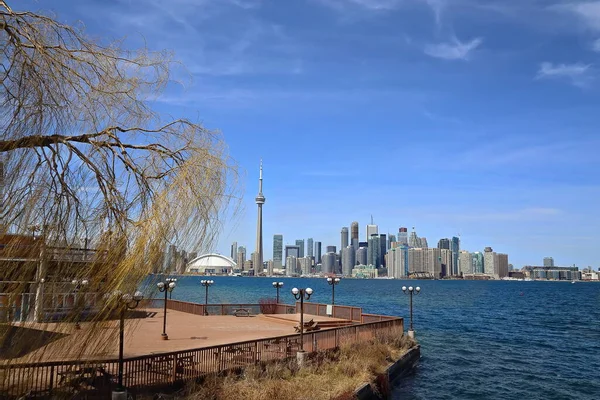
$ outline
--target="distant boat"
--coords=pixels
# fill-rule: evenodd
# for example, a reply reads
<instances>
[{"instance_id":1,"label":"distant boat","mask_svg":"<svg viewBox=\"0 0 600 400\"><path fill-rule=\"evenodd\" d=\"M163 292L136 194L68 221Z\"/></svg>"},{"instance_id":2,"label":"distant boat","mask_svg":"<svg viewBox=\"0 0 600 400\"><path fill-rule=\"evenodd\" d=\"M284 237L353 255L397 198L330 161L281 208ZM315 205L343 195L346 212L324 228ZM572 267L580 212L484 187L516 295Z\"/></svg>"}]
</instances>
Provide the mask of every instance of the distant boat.
<instances>
[{"instance_id":1,"label":"distant boat","mask_svg":"<svg viewBox=\"0 0 600 400\"><path fill-rule=\"evenodd\" d=\"M574 280L570 283L575 284L576 282Z\"/></svg>"}]
</instances>

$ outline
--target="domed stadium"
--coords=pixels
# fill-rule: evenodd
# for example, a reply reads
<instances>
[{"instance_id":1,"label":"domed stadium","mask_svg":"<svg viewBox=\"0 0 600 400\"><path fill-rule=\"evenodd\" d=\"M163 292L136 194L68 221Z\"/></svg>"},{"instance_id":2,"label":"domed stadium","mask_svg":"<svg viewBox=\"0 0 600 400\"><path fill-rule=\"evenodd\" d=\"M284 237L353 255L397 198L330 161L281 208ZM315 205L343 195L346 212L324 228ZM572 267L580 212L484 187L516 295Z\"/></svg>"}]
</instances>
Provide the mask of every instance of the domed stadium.
<instances>
[{"instance_id":1,"label":"domed stadium","mask_svg":"<svg viewBox=\"0 0 600 400\"><path fill-rule=\"evenodd\" d=\"M185 273L196 274L214 274L219 275L231 273L236 267L236 262L230 258L220 254L212 253L208 254L202 255L190 261L186 266Z\"/></svg>"}]
</instances>

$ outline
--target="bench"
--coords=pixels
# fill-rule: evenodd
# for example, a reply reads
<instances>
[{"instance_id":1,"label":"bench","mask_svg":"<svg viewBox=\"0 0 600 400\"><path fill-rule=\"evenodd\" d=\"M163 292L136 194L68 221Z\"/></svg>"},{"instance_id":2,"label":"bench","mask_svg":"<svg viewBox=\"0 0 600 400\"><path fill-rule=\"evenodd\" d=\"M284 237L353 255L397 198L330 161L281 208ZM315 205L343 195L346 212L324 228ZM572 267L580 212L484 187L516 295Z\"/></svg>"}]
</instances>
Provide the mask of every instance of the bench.
<instances>
[{"instance_id":1,"label":"bench","mask_svg":"<svg viewBox=\"0 0 600 400\"><path fill-rule=\"evenodd\" d=\"M237 308L233 310L233 315L237 316L235 317L244 316L249 317L250 315L250 309L246 308Z\"/></svg>"},{"instance_id":2,"label":"bench","mask_svg":"<svg viewBox=\"0 0 600 400\"><path fill-rule=\"evenodd\" d=\"M308 332L317 330L321 329L317 326L317 324L312 318L310 321L306 322L303 324L304 330L304 332ZM301 330L299 325L294 327L296 332L300 332Z\"/></svg>"}]
</instances>

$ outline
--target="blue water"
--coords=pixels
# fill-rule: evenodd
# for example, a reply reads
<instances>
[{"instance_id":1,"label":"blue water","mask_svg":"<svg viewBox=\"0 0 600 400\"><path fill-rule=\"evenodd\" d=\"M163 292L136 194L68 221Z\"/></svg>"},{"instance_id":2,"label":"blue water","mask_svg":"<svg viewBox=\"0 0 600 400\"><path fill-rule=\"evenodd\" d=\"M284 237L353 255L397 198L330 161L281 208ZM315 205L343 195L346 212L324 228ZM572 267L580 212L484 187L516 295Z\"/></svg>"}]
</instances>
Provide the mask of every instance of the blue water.
<instances>
[{"instance_id":1,"label":"blue water","mask_svg":"<svg viewBox=\"0 0 600 400\"><path fill-rule=\"evenodd\" d=\"M394 399L600 399L600 283L476 281L432 281L358 280L345 279L336 288L336 304L360 306L364 312L404 316L408 328L408 297L401 292L402 285L420 286L423 292L414 298L415 332L422 346L422 358L417 369L394 388ZM210 288L209 303L256 303L260 297L275 296L271 278L214 277L215 285ZM324 279L281 278L285 285L281 292L281 300L291 304L295 301L289 292L293 286L314 288L312 302L329 303L332 289ZM174 299L198 302L204 302L204 288L199 285L200 277L183 277L172 295Z\"/></svg>"}]
</instances>

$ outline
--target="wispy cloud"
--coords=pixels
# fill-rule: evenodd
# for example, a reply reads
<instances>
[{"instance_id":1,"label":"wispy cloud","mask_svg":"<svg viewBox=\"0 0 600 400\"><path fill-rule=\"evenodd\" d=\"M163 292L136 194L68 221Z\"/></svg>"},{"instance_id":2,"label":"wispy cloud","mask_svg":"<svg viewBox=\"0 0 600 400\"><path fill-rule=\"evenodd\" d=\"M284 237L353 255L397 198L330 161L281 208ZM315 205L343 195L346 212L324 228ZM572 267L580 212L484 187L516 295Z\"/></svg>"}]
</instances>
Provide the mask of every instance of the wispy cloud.
<instances>
[{"instance_id":1,"label":"wispy cloud","mask_svg":"<svg viewBox=\"0 0 600 400\"><path fill-rule=\"evenodd\" d=\"M424 49L425 54L434 57L449 60L469 60L471 53L482 44L483 40L482 38L476 38L466 42L462 42L456 38L454 38L449 42L426 45Z\"/></svg>"},{"instance_id":2,"label":"wispy cloud","mask_svg":"<svg viewBox=\"0 0 600 400\"><path fill-rule=\"evenodd\" d=\"M580 87L586 87L590 85L594 79L594 77L592 73L591 64L576 63L572 64L554 64L550 62L543 62L540 67L536 76L536 79L567 79L574 85Z\"/></svg>"},{"instance_id":3,"label":"wispy cloud","mask_svg":"<svg viewBox=\"0 0 600 400\"><path fill-rule=\"evenodd\" d=\"M341 11L349 7L359 7L368 9L373 10L390 10L396 8L404 2L403 0L315 0L324 5L335 9Z\"/></svg>"},{"instance_id":4,"label":"wispy cloud","mask_svg":"<svg viewBox=\"0 0 600 400\"><path fill-rule=\"evenodd\" d=\"M582 20L586 24L589 29L596 31L600 31L600 1L580 1L578 2L569 2L566 4L560 4L552 6L553 9L562 11L566 11L574 14Z\"/></svg>"},{"instance_id":5,"label":"wispy cloud","mask_svg":"<svg viewBox=\"0 0 600 400\"><path fill-rule=\"evenodd\" d=\"M592 44L592 50L596 52L600 52L600 39L596 39Z\"/></svg>"}]
</instances>

